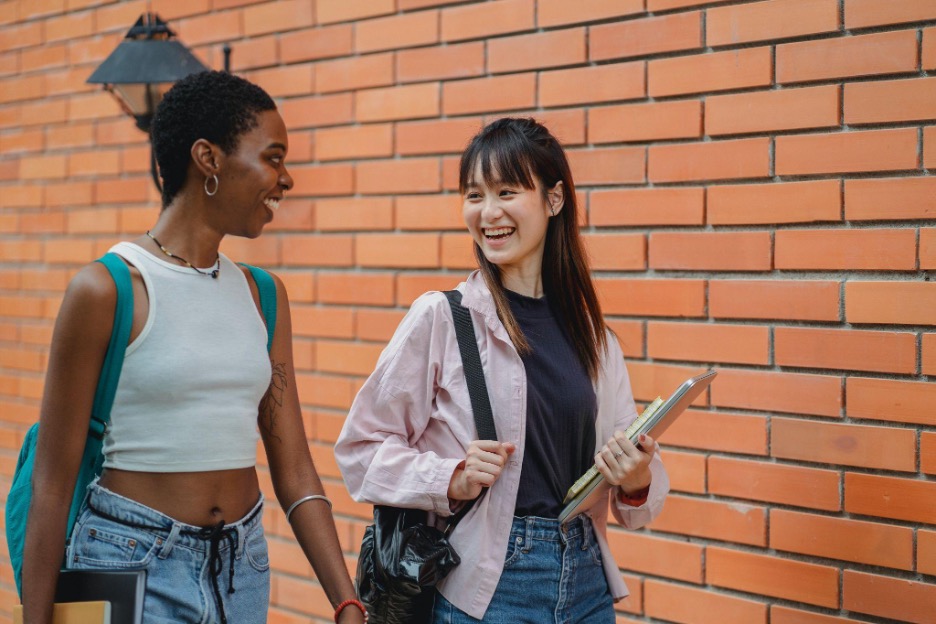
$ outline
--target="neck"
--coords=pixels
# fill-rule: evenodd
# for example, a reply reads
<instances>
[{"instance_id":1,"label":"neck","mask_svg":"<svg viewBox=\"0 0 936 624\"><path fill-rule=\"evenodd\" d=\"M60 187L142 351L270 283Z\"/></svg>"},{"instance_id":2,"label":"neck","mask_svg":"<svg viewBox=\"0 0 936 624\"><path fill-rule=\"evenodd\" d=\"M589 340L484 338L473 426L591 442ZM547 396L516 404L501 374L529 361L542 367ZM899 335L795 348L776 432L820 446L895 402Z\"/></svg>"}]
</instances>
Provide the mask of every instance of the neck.
<instances>
[{"instance_id":1,"label":"neck","mask_svg":"<svg viewBox=\"0 0 936 624\"><path fill-rule=\"evenodd\" d=\"M501 271L502 285L509 290L528 297L536 298L540 298L544 296L542 281L542 271L538 269L525 272L524 271L512 270L506 268Z\"/></svg>"},{"instance_id":2,"label":"neck","mask_svg":"<svg viewBox=\"0 0 936 624\"><path fill-rule=\"evenodd\" d=\"M203 268L212 266L218 258L220 245L223 235L203 220L195 218L197 211L173 204L165 209L150 230L151 234L172 254L184 258L194 266ZM140 239L143 246L158 253L162 253L154 241L149 236L144 236Z\"/></svg>"}]
</instances>

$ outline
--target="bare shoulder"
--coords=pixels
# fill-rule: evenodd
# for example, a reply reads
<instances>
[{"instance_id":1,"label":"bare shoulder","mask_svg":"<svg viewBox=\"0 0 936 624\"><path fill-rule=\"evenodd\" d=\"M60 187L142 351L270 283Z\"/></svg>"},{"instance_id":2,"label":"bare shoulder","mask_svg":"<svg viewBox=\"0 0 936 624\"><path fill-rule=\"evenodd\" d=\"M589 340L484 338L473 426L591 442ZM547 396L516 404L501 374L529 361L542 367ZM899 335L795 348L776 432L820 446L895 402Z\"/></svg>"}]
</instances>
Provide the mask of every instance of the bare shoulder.
<instances>
[{"instance_id":1,"label":"bare shoulder","mask_svg":"<svg viewBox=\"0 0 936 624\"><path fill-rule=\"evenodd\" d=\"M93 262L80 270L71 280L65 293L65 301L83 308L89 306L94 308L108 306L112 308L116 303L116 286L110 273L104 265L98 262Z\"/></svg>"}]
</instances>

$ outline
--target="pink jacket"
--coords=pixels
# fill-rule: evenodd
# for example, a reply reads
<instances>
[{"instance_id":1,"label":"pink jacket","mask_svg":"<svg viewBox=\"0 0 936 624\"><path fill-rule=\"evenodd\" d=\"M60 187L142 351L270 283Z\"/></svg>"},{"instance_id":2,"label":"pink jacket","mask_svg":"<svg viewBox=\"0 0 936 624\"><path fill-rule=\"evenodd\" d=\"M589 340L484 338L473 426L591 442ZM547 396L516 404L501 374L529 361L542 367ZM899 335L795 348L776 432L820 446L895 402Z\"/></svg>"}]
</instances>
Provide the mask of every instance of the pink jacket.
<instances>
[{"instance_id":1,"label":"pink jacket","mask_svg":"<svg viewBox=\"0 0 936 624\"><path fill-rule=\"evenodd\" d=\"M450 516L447 488L456 466L464 459L469 443L477 437L449 304L443 294L431 291L415 301L380 357L375 370L358 393L335 447L336 458L353 499L362 502L428 510L440 516ZM451 534L451 542L462 560L438 588L449 601L474 618L482 619L502 573L524 454L526 403L526 379L524 366L495 311L494 300L477 270L457 288L463 293L463 305L471 311L499 440L513 442L517 448L501 477ZM612 336L595 385L598 404L596 453L617 429L623 431L638 416L619 344ZM670 483L658 454L650 462L653 476L647 503L635 508L616 501L610 506L616 519L625 527L635 529L646 525L661 511ZM606 540L608 504L601 503L587 511L593 522L612 596L617 600L629 595Z\"/></svg>"}]
</instances>

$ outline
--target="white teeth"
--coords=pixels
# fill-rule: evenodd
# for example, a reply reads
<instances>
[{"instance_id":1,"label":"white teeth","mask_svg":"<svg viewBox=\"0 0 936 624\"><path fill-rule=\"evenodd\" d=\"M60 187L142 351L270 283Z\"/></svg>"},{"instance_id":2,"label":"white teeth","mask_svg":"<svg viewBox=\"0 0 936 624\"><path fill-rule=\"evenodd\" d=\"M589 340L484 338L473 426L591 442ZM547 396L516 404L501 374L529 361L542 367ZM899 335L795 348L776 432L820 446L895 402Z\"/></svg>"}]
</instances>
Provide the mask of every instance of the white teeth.
<instances>
[{"instance_id":1,"label":"white teeth","mask_svg":"<svg viewBox=\"0 0 936 624\"><path fill-rule=\"evenodd\" d=\"M489 228L484 230L485 236L490 237L496 237L505 236L511 234L514 230L514 228L506 227L502 227L500 228Z\"/></svg>"},{"instance_id":2,"label":"white teeth","mask_svg":"<svg viewBox=\"0 0 936 624\"><path fill-rule=\"evenodd\" d=\"M273 198L269 198L264 200L264 204L274 212L278 209L279 205L279 200Z\"/></svg>"}]
</instances>

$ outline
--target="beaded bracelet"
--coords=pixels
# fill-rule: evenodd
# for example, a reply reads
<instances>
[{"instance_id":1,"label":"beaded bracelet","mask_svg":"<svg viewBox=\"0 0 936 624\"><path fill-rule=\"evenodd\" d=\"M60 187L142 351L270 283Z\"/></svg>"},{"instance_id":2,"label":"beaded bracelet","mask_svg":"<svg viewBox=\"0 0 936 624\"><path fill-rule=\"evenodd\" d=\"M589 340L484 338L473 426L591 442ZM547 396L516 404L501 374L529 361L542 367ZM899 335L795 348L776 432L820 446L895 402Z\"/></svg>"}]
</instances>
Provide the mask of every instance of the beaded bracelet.
<instances>
[{"instance_id":1,"label":"beaded bracelet","mask_svg":"<svg viewBox=\"0 0 936 624\"><path fill-rule=\"evenodd\" d=\"M332 503L325 495L309 495L299 499L290 505L290 507L286 510L285 514L287 522L289 522L292 513L299 505L312 500L321 500L327 503L330 509L332 508Z\"/></svg>"},{"instance_id":2,"label":"beaded bracelet","mask_svg":"<svg viewBox=\"0 0 936 624\"><path fill-rule=\"evenodd\" d=\"M356 606L363 613L365 624L368 620L368 614L363 604L358 599L348 599L339 604L335 610L334 619L336 624L338 623L340 615L344 608L350 605Z\"/></svg>"}]
</instances>

